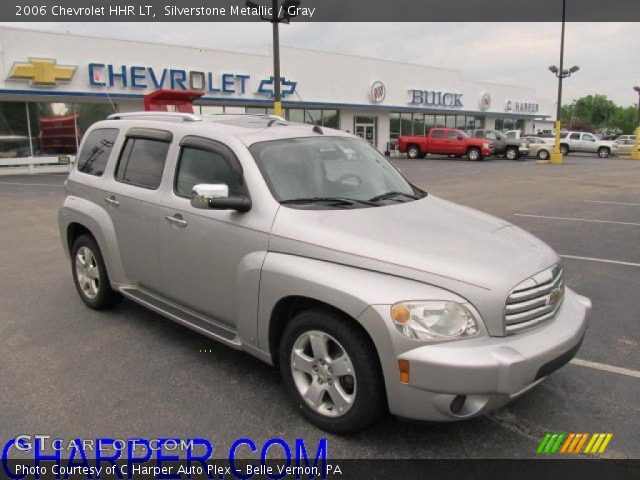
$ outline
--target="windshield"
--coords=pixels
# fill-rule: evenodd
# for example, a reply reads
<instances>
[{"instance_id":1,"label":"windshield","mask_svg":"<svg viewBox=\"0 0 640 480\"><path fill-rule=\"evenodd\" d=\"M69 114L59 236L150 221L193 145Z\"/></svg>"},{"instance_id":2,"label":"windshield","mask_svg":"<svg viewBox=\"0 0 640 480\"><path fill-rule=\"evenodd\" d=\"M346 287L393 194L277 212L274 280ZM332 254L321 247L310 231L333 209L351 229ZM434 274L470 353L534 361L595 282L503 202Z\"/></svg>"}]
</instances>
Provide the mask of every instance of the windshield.
<instances>
[{"instance_id":1,"label":"windshield","mask_svg":"<svg viewBox=\"0 0 640 480\"><path fill-rule=\"evenodd\" d=\"M366 141L346 137L305 137L256 143L249 148L275 197L280 202L289 205L311 205L315 208L369 207L414 200L425 195L422 191L414 188L391 164L388 160Z\"/></svg>"}]
</instances>

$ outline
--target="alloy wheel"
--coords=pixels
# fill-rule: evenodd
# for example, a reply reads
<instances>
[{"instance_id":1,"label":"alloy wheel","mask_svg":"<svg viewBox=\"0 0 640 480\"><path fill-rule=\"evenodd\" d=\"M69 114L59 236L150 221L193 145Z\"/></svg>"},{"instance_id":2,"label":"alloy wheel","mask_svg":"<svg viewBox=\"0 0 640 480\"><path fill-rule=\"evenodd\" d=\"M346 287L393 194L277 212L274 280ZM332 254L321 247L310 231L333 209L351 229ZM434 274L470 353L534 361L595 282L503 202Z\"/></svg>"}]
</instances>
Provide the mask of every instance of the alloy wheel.
<instances>
[{"instance_id":1,"label":"alloy wheel","mask_svg":"<svg viewBox=\"0 0 640 480\"><path fill-rule=\"evenodd\" d=\"M99 268L95 257L89 248L83 246L78 249L75 260L75 270L77 281L84 295L89 299L93 299L98 295L100 287L100 279Z\"/></svg>"},{"instance_id":2,"label":"alloy wheel","mask_svg":"<svg viewBox=\"0 0 640 480\"><path fill-rule=\"evenodd\" d=\"M295 341L291 352L290 365L295 386L303 399L315 412L328 417L339 417L347 413L355 401L357 386L355 372L352 362L347 352L335 338L323 331L313 330L302 333Z\"/></svg>"}]
</instances>

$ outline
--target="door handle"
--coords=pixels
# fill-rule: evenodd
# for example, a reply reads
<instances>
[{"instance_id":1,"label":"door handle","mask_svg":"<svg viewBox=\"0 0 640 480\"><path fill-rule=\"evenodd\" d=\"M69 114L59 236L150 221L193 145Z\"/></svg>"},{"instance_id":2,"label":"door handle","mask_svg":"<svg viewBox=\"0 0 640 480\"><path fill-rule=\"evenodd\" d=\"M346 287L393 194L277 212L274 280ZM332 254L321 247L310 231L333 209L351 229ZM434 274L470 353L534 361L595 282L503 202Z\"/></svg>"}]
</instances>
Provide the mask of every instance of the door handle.
<instances>
[{"instance_id":1,"label":"door handle","mask_svg":"<svg viewBox=\"0 0 640 480\"><path fill-rule=\"evenodd\" d=\"M114 196L112 196L104 198L104 200L109 206L114 207L115 207L119 206L120 202L116 200Z\"/></svg>"},{"instance_id":2,"label":"door handle","mask_svg":"<svg viewBox=\"0 0 640 480\"><path fill-rule=\"evenodd\" d=\"M182 218L178 213L176 216L172 216L168 215L164 218L170 223L176 226L181 227L186 227L188 223L187 221Z\"/></svg>"}]
</instances>

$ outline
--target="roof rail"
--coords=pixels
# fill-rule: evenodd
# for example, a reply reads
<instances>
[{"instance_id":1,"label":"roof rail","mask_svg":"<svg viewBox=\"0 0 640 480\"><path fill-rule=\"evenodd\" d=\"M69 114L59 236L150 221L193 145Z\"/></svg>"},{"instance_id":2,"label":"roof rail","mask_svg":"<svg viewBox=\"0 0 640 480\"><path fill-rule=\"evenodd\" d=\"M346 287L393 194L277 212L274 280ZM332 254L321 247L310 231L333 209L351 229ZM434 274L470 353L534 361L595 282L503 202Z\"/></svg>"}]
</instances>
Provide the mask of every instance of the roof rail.
<instances>
[{"instance_id":1,"label":"roof rail","mask_svg":"<svg viewBox=\"0 0 640 480\"><path fill-rule=\"evenodd\" d=\"M160 119L162 118L173 119L181 119L182 121L195 122L202 120L200 116L194 114L177 112L148 111L141 111L139 112L135 112L115 113L108 116L106 120L114 120L130 118L148 117Z\"/></svg>"}]
</instances>

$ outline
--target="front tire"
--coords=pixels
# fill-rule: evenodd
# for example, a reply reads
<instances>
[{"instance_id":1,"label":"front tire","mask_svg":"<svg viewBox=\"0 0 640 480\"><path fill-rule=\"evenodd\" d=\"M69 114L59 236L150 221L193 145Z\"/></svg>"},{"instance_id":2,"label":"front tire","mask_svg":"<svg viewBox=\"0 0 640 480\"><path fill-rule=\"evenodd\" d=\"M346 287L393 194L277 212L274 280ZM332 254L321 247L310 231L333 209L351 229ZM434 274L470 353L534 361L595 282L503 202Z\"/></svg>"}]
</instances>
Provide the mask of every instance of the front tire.
<instances>
[{"instance_id":1,"label":"front tire","mask_svg":"<svg viewBox=\"0 0 640 480\"><path fill-rule=\"evenodd\" d=\"M601 158L608 158L610 154L610 149L606 147L600 147L598 150L598 156Z\"/></svg>"},{"instance_id":2,"label":"front tire","mask_svg":"<svg viewBox=\"0 0 640 480\"><path fill-rule=\"evenodd\" d=\"M285 329L279 346L279 365L282 378L297 406L306 419L323 430L335 433L353 433L368 427L379 418L386 408L384 385L378 357L372 342L362 329L350 319L324 309L313 309L297 314Z\"/></svg>"},{"instance_id":3,"label":"front tire","mask_svg":"<svg viewBox=\"0 0 640 480\"><path fill-rule=\"evenodd\" d=\"M477 148L470 148L467 152L467 158L472 161L477 161L482 159L481 153L479 149Z\"/></svg>"},{"instance_id":4,"label":"front tire","mask_svg":"<svg viewBox=\"0 0 640 480\"><path fill-rule=\"evenodd\" d=\"M111 307L121 300L121 295L111 288L109 279L103 259L99 248L93 237L86 235L81 235L74 242L71 251L71 264L74 283L81 298L86 305L93 309L103 309Z\"/></svg>"}]
</instances>

